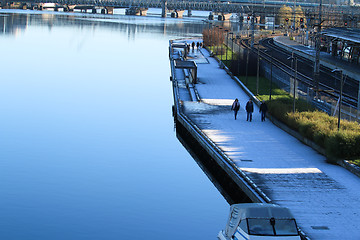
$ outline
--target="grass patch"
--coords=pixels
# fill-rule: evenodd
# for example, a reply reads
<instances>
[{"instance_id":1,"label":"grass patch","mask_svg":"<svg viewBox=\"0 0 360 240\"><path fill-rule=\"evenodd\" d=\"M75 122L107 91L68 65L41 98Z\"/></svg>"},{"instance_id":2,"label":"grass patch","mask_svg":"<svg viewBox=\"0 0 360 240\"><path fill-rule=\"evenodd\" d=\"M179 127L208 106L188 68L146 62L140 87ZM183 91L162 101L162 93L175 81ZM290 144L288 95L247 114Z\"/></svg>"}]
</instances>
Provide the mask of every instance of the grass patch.
<instances>
[{"instance_id":1,"label":"grass patch","mask_svg":"<svg viewBox=\"0 0 360 240\"><path fill-rule=\"evenodd\" d=\"M357 159L353 160L349 160L349 162L356 165L360 167L360 159Z\"/></svg>"}]
</instances>

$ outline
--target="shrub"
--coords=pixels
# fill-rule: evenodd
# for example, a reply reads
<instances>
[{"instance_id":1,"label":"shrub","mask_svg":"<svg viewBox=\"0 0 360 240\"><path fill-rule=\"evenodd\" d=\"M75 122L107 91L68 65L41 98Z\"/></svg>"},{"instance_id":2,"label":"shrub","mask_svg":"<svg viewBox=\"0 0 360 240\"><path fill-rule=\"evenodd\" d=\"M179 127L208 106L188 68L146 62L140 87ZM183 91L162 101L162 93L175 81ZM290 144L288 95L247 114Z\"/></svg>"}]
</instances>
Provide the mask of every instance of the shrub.
<instances>
[{"instance_id":1,"label":"shrub","mask_svg":"<svg viewBox=\"0 0 360 240\"><path fill-rule=\"evenodd\" d=\"M360 156L360 150L358 146L359 146L360 142L360 133L347 130L343 130L343 131L334 132L327 138L326 143L326 148L327 156L329 156L331 161L338 159L352 159Z\"/></svg>"},{"instance_id":2,"label":"shrub","mask_svg":"<svg viewBox=\"0 0 360 240\"><path fill-rule=\"evenodd\" d=\"M357 122L350 122L345 120L341 120L341 128L338 132L338 119L327 114L316 110L305 101L296 98L295 106L296 106L295 112L293 112L293 97L286 92L274 86L272 93L272 100L269 102L268 88L266 84L259 84L264 88L260 88L258 97L262 100L266 100L268 107L268 113L281 122L285 124L292 129L298 132L303 136L313 141L317 144L325 149L328 161L332 162L338 159L360 159L360 126ZM256 89L255 81L249 77L249 84L246 86L254 93ZM354 162L360 165L360 160ZM245 78L239 78L244 82Z\"/></svg>"}]
</instances>

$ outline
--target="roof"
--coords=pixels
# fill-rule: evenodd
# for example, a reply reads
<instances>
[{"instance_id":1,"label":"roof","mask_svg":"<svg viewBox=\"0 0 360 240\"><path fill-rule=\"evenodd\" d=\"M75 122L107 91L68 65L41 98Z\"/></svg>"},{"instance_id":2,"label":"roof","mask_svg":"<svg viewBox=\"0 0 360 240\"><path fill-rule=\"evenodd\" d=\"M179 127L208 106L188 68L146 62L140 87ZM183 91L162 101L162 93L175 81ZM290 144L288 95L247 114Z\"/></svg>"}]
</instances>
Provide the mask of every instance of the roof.
<instances>
[{"instance_id":1,"label":"roof","mask_svg":"<svg viewBox=\"0 0 360 240\"><path fill-rule=\"evenodd\" d=\"M264 218L268 219L272 218L279 219L292 219L294 218L289 209L274 204L260 203L245 203L243 204L235 204L231 205L229 218L227 224L225 232L228 237L231 237L235 232L239 224L240 220L248 218Z\"/></svg>"},{"instance_id":2,"label":"roof","mask_svg":"<svg viewBox=\"0 0 360 240\"><path fill-rule=\"evenodd\" d=\"M351 42L358 44L360 44L360 29L350 28L328 28L330 29L326 29L321 32L322 35L339 39Z\"/></svg>"},{"instance_id":3,"label":"roof","mask_svg":"<svg viewBox=\"0 0 360 240\"><path fill-rule=\"evenodd\" d=\"M235 204L231 206L231 210L236 209L240 214L242 218L269 218L269 219L273 217L278 219L281 218L294 218L289 209L274 204L256 203L252 203L248 204Z\"/></svg>"},{"instance_id":4,"label":"roof","mask_svg":"<svg viewBox=\"0 0 360 240\"><path fill-rule=\"evenodd\" d=\"M181 68L196 69L197 67L196 63L193 61L188 61L180 60L176 59L175 62L175 68Z\"/></svg>"}]
</instances>

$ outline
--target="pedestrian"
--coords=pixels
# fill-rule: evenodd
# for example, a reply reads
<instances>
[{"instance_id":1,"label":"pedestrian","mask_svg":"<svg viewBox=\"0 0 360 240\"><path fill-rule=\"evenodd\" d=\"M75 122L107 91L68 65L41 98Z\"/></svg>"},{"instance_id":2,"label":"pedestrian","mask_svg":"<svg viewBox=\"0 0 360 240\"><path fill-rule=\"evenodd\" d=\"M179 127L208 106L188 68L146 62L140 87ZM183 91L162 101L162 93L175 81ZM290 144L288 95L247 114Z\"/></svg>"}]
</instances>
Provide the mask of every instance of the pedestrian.
<instances>
[{"instance_id":1,"label":"pedestrian","mask_svg":"<svg viewBox=\"0 0 360 240\"><path fill-rule=\"evenodd\" d=\"M198 42L196 43L197 49L199 49L200 43Z\"/></svg>"},{"instance_id":2,"label":"pedestrian","mask_svg":"<svg viewBox=\"0 0 360 240\"><path fill-rule=\"evenodd\" d=\"M251 123L252 119L252 114L254 109L252 100L250 98L246 105L247 116L247 120L245 121L250 121Z\"/></svg>"},{"instance_id":3,"label":"pedestrian","mask_svg":"<svg viewBox=\"0 0 360 240\"><path fill-rule=\"evenodd\" d=\"M195 43L195 42L192 42L192 48L194 51Z\"/></svg>"},{"instance_id":4,"label":"pedestrian","mask_svg":"<svg viewBox=\"0 0 360 240\"><path fill-rule=\"evenodd\" d=\"M235 119L236 121L238 110L239 112L240 107L240 103L239 103L237 98L236 98L232 105L231 110L235 111L234 112Z\"/></svg>"},{"instance_id":5,"label":"pedestrian","mask_svg":"<svg viewBox=\"0 0 360 240\"><path fill-rule=\"evenodd\" d=\"M265 121L266 114L267 110L268 110L267 105L265 101L262 101L261 105L260 106L259 112L261 112L261 121Z\"/></svg>"}]
</instances>

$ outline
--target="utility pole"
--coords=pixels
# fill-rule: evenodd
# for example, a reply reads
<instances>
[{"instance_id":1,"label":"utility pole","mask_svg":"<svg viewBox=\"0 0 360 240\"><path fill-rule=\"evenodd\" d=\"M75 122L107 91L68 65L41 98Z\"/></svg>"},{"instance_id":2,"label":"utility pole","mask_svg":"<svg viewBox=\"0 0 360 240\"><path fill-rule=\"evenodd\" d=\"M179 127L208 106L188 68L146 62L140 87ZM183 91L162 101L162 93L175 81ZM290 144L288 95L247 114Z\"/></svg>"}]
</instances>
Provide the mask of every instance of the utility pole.
<instances>
[{"instance_id":1,"label":"utility pole","mask_svg":"<svg viewBox=\"0 0 360 240\"><path fill-rule=\"evenodd\" d=\"M296 0L294 0L293 15L293 20L292 29L290 33L291 34L290 37L293 38L293 36L295 29L296 12Z\"/></svg>"},{"instance_id":2,"label":"utility pole","mask_svg":"<svg viewBox=\"0 0 360 240\"><path fill-rule=\"evenodd\" d=\"M338 107L338 131L340 130L340 126L341 114L342 96L343 92L343 70L339 69L335 69L331 71L334 72L340 72L341 76L340 83L340 93Z\"/></svg>"},{"instance_id":3,"label":"utility pole","mask_svg":"<svg viewBox=\"0 0 360 240\"><path fill-rule=\"evenodd\" d=\"M248 72L249 58L249 53L251 49L252 48L246 48L247 52L246 65L246 75L245 84L247 87L248 83Z\"/></svg>"},{"instance_id":4,"label":"utility pole","mask_svg":"<svg viewBox=\"0 0 360 240\"><path fill-rule=\"evenodd\" d=\"M255 28L255 17L253 13L251 20L251 48L255 47L254 46L254 42Z\"/></svg>"},{"instance_id":5,"label":"utility pole","mask_svg":"<svg viewBox=\"0 0 360 240\"><path fill-rule=\"evenodd\" d=\"M166 0L162 0L161 2L162 12L162 17L165 18L166 17L167 7L167 1Z\"/></svg>"},{"instance_id":6,"label":"utility pole","mask_svg":"<svg viewBox=\"0 0 360 240\"><path fill-rule=\"evenodd\" d=\"M259 70L260 64L260 53L259 48L260 42L258 42L257 49L257 71L256 86L256 95L258 95L259 85L259 74L260 68Z\"/></svg>"},{"instance_id":7,"label":"utility pole","mask_svg":"<svg viewBox=\"0 0 360 240\"><path fill-rule=\"evenodd\" d=\"M318 96L319 84L320 63L320 46L321 42L320 41L321 27L322 15L321 17L322 7L322 0L320 0L319 9L319 11L318 28L316 35L315 44L315 48L316 52L314 66L314 80L316 97Z\"/></svg>"}]
</instances>

